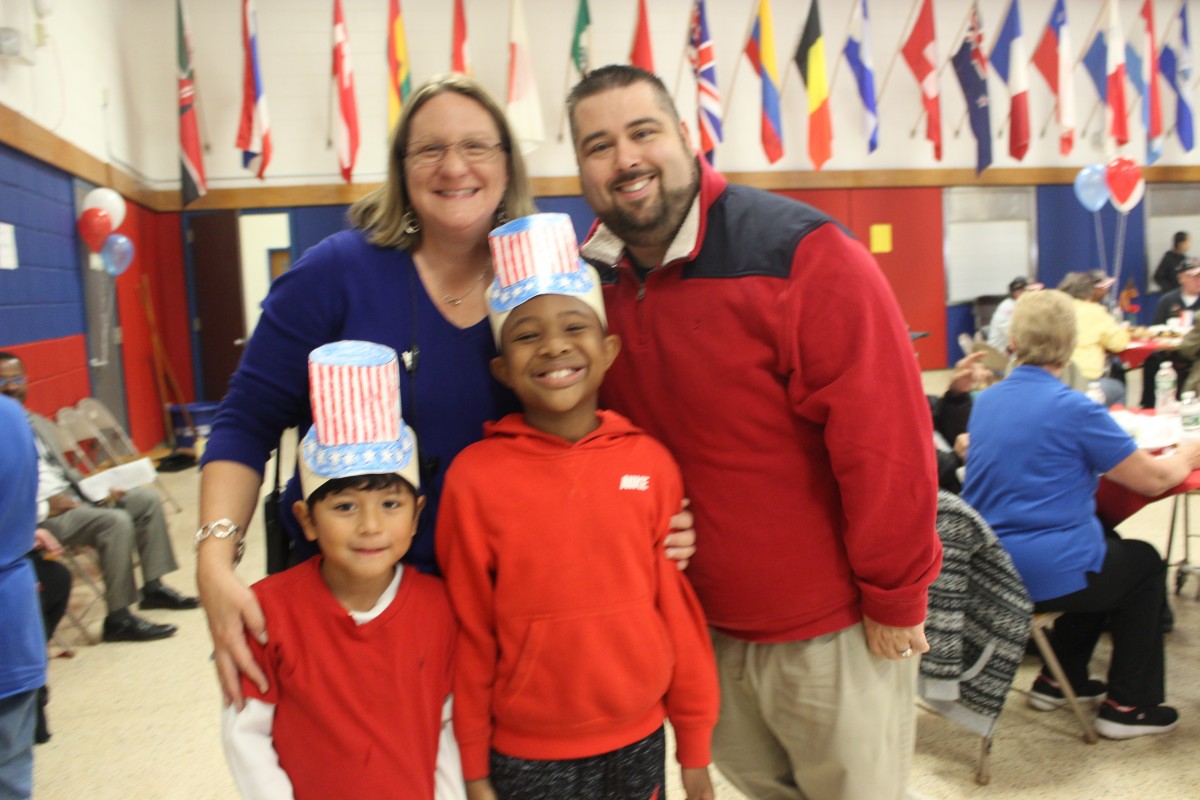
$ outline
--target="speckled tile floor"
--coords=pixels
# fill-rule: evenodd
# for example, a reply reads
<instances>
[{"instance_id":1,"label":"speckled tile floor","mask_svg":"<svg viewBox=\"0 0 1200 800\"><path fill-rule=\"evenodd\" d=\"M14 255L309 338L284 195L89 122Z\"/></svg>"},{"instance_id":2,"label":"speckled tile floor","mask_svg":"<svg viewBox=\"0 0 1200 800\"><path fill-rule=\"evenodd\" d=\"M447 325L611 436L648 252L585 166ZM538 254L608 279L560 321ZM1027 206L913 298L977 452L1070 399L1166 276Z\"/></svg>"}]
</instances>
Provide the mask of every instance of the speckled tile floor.
<instances>
[{"instance_id":1,"label":"speckled tile floor","mask_svg":"<svg viewBox=\"0 0 1200 800\"><path fill-rule=\"evenodd\" d=\"M210 646L202 611L146 613L148 617L180 626L177 636L160 642L79 645L79 635L64 622L59 637L74 648L74 657L52 659L50 668L52 741L35 749L35 797L44 800L86 797L98 800L213 800L236 797L218 738L219 693L208 656ZM998 727L991 760L992 782L984 788L973 783L979 743L975 736L927 711L918 712L918 741L911 788L913 798L987 798L991 800L1096 800L1100 798L1195 798L1200 788L1200 602L1195 597L1200 579L1191 578L1182 597L1171 598L1177 614L1176 630L1167 639L1168 697L1181 711L1182 723L1172 734L1124 742L1082 743L1070 712L1038 713L1027 709L1021 692L1012 692ZM196 524L197 472L164 474L163 481L184 507L183 513L167 515L181 569L167 581L187 594L195 591L190 539ZM1122 534L1164 545L1170 504L1161 503L1148 507L1122 526ZM265 572L261 528L253 525L242 576L250 581ZM1039 665L1029 657L1017 677L1016 688L1027 689ZM745 800L739 793L719 781L719 800ZM925 374L930 392L944 386L945 372ZM98 633L102 612L97 608L90 617L90 627ZM1094 673L1101 676L1107 652L1101 652ZM667 798L675 800L683 795L674 781Z\"/></svg>"}]
</instances>

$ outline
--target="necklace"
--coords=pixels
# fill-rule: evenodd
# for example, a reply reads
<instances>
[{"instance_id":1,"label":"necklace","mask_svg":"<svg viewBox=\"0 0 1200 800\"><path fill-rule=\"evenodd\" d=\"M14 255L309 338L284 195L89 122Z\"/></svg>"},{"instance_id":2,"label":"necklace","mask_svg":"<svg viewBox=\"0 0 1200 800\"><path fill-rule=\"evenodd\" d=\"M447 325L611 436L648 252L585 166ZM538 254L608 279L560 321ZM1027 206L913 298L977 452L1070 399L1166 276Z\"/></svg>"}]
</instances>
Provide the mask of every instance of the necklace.
<instances>
[{"instance_id":1,"label":"necklace","mask_svg":"<svg viewBox=\"0 0 1200 800\"><path fill-rule=\"evenodd\" d=\"M454 306L458 306L473 292L476 285L482 282L491 263L489 259L482 267L475 279L462 294L455 296L448 293L441 281L436 274L433 275L438 291L442 293L441 302Z\"/></svg>"}]
</instances>

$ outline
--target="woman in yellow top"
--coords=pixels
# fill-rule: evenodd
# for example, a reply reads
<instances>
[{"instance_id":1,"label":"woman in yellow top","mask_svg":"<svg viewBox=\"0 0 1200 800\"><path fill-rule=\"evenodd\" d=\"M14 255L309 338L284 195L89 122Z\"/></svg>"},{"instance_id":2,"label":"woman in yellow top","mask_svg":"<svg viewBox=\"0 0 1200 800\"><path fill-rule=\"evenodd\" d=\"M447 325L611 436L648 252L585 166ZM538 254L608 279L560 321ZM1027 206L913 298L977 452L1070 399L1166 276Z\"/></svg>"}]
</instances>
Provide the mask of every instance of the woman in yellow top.
<instances>
[{"instance_id":1,"label":"woman in yellow top","mask_svg":"<svg viewBox=\"0 0 1200 800\"><path fill-rule=\"evenodd\" d=\"M1083 378L1089 382L1098 381L1105 394L1106 404L1110 406L1125 401L1125 383L1106 374L1108 354L1122 352L1130 342L1130 332L1118 322L1104 305L1093 300L1098 284L1091 274L1084 272L1072 272L1067 274L1057 288L1074 298L1076 317L1077 341L1071 360Z\"/></svg>"}]
</instances>

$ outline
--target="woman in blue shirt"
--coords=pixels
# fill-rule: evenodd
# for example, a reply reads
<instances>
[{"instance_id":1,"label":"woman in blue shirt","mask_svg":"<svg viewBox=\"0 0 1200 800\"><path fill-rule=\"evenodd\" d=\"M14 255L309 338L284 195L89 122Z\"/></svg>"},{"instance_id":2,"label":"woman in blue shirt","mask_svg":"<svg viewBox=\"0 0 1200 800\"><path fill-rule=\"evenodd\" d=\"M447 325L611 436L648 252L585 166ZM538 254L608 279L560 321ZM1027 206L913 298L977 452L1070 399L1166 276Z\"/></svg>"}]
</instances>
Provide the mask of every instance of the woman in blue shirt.
<instances>
[{"instance_id":1,"label":"woman in blue shirt","mask_svg":"<svg viewBox=\"0 0 1200 800\"><path fill-rule=\"evenodd\" d=\"M1184 443L1171 456L1156 458L1138 448L1103 407L1058 379L1075 348L1075 310L1070 296L1053 290L1023 294L1015 306L1010 332L1010 347L1018 364L1009 376L977 397L969 425L969 448L963 496L988 521L1009 553L1039 611L1062 611L1050 639L1077 696L1098 699L1108 691L1095 725L1102 736L1118 739L1171 731L1179 714L1164 702L1164 659L1160 619L1165 598L1164 561L1151 544L1108 535L1095 515L1095 493L1101 475L1145 496L1156 496L1181 483L1200 462L1200 443ZM1114 645L1107 686L1088 677L1088 663L1107 620ZM1064 704L1063 693L1044 670L1035 681L1030 705L1046 711Z\"/></svg>"}]
</instances>

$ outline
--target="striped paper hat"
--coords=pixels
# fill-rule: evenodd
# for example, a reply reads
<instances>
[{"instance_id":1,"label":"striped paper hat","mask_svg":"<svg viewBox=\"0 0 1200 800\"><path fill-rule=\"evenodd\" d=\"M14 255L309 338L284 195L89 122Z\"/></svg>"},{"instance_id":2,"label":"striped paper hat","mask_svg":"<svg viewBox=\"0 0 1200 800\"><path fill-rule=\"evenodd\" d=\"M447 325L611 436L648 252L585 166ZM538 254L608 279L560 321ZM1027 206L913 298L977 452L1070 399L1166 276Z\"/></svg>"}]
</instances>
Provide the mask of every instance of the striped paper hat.
<instances>
[{"instance_id":1,"label":"striped paper hat","mask_svg":"<svg viewBox=\"0 0 1200 800\"><path fill-rule=\"evenodd\" d=\"M305 498L329 480L361 475L395 473L409 482L416 491L420 487L415 437L401 417L397 353L390 347L364 341L339 341L316 348L309 356L310 396L314 423L301 442L300 477Z\"/></svg>"},{"instance_id":2,"label":"striped paper hat","mask_svg":"<svg viewBox=\"0 0 1200 800\"><path fill-rule=\"evenodd\" d=\"M608 328L599 278L596 271L581 260L573 226L569 216L563 213L540 213L516 219L493 230L488 236L496 277L488 292L489 317L494 336L498 345L504 322L513 309L536 296L547 294L557 294L578 297L596 312L603 327Z\"/></svg>"}]
</instances>

